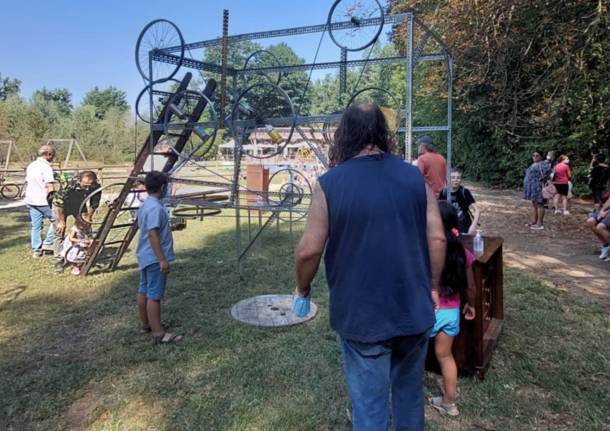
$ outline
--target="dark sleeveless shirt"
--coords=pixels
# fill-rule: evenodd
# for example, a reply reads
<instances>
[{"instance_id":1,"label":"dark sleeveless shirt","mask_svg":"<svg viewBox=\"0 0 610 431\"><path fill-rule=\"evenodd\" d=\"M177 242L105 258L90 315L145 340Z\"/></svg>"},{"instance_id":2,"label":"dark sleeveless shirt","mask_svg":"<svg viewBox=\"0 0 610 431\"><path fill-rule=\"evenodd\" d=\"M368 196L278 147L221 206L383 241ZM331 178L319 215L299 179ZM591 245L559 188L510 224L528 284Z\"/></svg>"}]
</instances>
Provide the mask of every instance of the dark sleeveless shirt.
<instances>
[{"instance_id":1,"label":"dark sleeveless shirt","mask_svg":"<svg viewBox=\"0 0 610 431\"><path fill-rule=\"evenodd\" d=\"M420 334L429 329L435 321L431 291L431 277L426 230L427 201L424 178L417 169L395 156L385 154L353 158L331 169L318 179L327 201L329 221L329 236L325 254L325 265L330 294L330 325L343 338L364 342L374 342L386 340L396 336Z\"/></svg>"}]
</instances>

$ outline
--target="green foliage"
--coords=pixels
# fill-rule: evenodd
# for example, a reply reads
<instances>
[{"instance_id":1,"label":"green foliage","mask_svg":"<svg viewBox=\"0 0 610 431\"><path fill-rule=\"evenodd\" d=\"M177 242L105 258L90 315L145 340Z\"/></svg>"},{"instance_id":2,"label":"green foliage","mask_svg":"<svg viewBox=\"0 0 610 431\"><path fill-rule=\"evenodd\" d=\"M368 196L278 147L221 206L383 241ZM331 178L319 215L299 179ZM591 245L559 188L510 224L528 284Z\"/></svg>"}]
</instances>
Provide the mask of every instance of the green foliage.
<instances>
[{"instance_id":1,"label":"green foliage","mask_svg":"<svg viewBox=\"0 0 610 431\"><path fill-rule=\"evenodd\" d=\"M521 183L524 170L529 162L529 153L535 148L544 151L555 149L560 153L571 154L570 158L583 168L589 164L591 152L601 149L609 150L610 86L607 53L610 49L610 22L605 2L564 0L552 8L546 0L519 0L512 2L493 0L487 2L423 0L391 1L394 12L410 7L420 11L420 18L438 33L450 49L455 59L454 112L454 127L455 161L464 167L468 175L494 185L515 186ZM442 70L425 77L424 86L444 76ZM396 28L394 34L397 41L401 39L404 28Z\"/></svg>"},{"instance_id":2,"label":"green foliage","mask_svg":"<svg viewBox=\"0 0 610 431\"><path fill-rule=\"evenodd\" d=\"M118 162L128 160L132 157L133 127L130 121L130 114L121 107L109 107L101 119L95 106L84 104L70 111L70 93L65 89L51 90L42 89L34 92L31 103L15 95L0 103L0 138L5 139L13 139L18 145L21 153L26 157L35 153L38 146L50 139L61 139L72 138L77 139L87 158L104 162Z\"/></svg>"},{"instance_id":3,"label":"green foliage","mask_svg":"<svg viewBox=\"0 0 610 431\"><path fill-rule=\"evenodd\" d=\"M32 101L36 106L40 107L43 113L47 114L46 110L52 109L58 111L59 114L64 115L69 114L73 107L71 101L72 96L68 89L60 88L52 90L48 90L43 87L43 89L35 91L32 96Z\"/></svg>"},{"instance_id":4,"label":"green foliage","mask_svg":"<svg viewBox=\"0 0 610 431\"><path fill-rule=\"evenodd\" d=\"M0 101L4 101L11 96L18 95L20 91L21 81L17 79L12 79L8 77L4 77L4 79L0 73Z\"/></svg>"},{"instance_id":5,"label":"green foliage","mask_svg":"<svg viewBox=\"0 0 610 431\"><path fill-rule=\"evenodd\" d=\"M94 107L96 117L103 119L110 108L117 108L122 111L128 110L129 106L126 99L126 93L111 86L104 89L100 89L96 86L86 94L82 104L85 105L90 105Z\"/></svg>"}]
</instances>

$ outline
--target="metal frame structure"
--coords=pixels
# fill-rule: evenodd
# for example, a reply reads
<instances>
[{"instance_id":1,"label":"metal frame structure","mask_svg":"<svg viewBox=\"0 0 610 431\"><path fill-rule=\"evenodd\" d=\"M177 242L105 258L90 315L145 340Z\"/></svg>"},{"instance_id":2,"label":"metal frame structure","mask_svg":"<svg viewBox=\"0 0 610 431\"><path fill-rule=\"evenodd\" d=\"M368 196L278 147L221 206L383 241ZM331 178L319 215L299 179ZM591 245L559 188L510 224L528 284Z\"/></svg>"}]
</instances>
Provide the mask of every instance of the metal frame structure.
<instances>
[{"instance_id":1,"label":"metal frame structure","mask_svg":"<svg viewBox=\"0 0 610 431\"><path fill-rule=\"evenodd\" d=\"M171 169L178 160L182 167L188 162L196 163L190 154L182 154L183 148L173 147L172 163L168 161L163 170L170 173L173 184L195 184L213 188L209 192L175 195L165 199L166 204L177 209L176 214L195 214L196 218L216 214L223 209L234 209L236 225L237 267L239 272L250 250L266 228L280 219L280 213L288 211L291 231L293 214L303 215L303 210L294 208L295 196L291 185L289 193L251 191L240 184L242 159L245 153L241 147L248 137L246 130L255 123L236 119L230 114L225 117L224 104L230 99L233 115L237 110L240 97L237 82L250 75L286 74L299 71L310 71L310 78L312 70L338 69L340 79L340 97L347 91L346 78L348 68L360 68L360 77L368 65L379 64L384 65L405 64L405 106L397 108L400 125L397 131L405 134L405 160L411 162L413 133L447 132L447 163L451 168L452 94L453 65L451 53L439 38L417 18L412 10L397 14L379 17L337 22L332 22L330 13L327 23L323 24L232 35L228 35L228 11L223 12L223 37L185 44L180 33L181 45L150 49L148 56L149 76L144 77L148 83L151 122L147 148L141 150L129 180L121 194L123 201L130 191L137 175L141 173L144 162L141 158L155 153L154 148L163 133L167 133L167 124L163 124L161 115L154 122L153 111L153 95L161 96L165 102L162 111L165 117L182 114L177 107L168 103L177 93L153 88L158 84L169 82L169 78L154 81L152 73L154 64L159 63L196 70L203 76L203 71L220 74L221 89L219 121L233 132L235 144L233 172L232 178L221 177L220 181L188 180L179 178L177 170ZM232 43L316 33L321 34L320 44L327 32L384 25L393 26L405 25L405 55L371 58L372 47L365 58L348 59L349 50L339 46L340 56L338 61L315 62L304 64L280 64L262 67L256 65L241 67L227 63L227 49ZM413 71L418 62L440 62L447 63L447 123L440 125L413 126ZM290 124L297 133L304 137L300 125L318 123L338 123L342 113L331 113L319 115L300 115L298 106L293 117L265 117L265 125L276 126ZM248 224L249 242L242 251L241 244L241 210L248 210L248 222L251 210L269 214L252 239L250 223ZM207 63L184 55L194 50L217 46L222 48L222 64ZM245 191L263 196L265 204L254 205L240 202L240 192ZM177 134L187 140L196 128L206 126L196 117ZM135 232L130 232L121 244L122 251L114 258L111 267L115 267ZM329 166L320 148L311 148L324 167ZM426 52L426 43L433 40L440 49L433 52ZM419 28L422 36L414 49L414 29ZM271 195L275 195L279 204L273 205L268 202ZM302 191L298 203L311 197ZM231 78L230 93L225 83L226 78ZM105 221L102 231L111 229ZM352 95L358 91L359 78ZM331 13L335 7L341 0L335 0ZM213 91L207 95L214 102ZM189 78L186 83L182 80L181 88L188 84ZM138 47L136 51L136 61L138 61ZM375 44L376 40L364 47ZM101 236L97 241L103 243ZM369 0L378 4L378 0ZM204 105L198 115L205 109Z\"/></svg>"},{"instance_id":2,"label":"metal frame structure","mask_svg":"<svg viewBox=\"0 0 610 431\"><path fill-rule=\"evenodd\" d=\"M46 145L52 146L56 148L61 145L61 146L66 145L68 146L66 156L61 166L62 170L69 167L71 157L74 150L76 151L82 160L87 166L88 162L77 140L73 138L71 139L47 139Z\"/></svg>"},{"instance_id":3,"label":"metal frame structure","mask_svg":"<svg viewBox=\"0 0 610 431\"><path fill-rule=\"evenodd\" d=\"M345 76L347 67L364 67L375 64L387 65L406 64L406 103L401 115L404 125L398 132L405 132L405 159L411 162L412 138L413 133L438 132L447 132L448 163L451 157L452 125L453 58L448 48L439 37L417 18L414 11L410 10L405 12L385 17L384 25L391 25L395 26L406 25L405 56L384 57L348 60L346 50L340 49L341 58L337 61L300 64L294 64L242 69L235 67L218 65L193 59L184 59L181 65L187 68L221 74L225 68L226 74L234 80L244 75L276 72L287 73L302 71L333 69L340 69L340 88L346 89ZM430 125L412 126L413 88L413 69L419 62L446 62L448 70L447 77L447 123L443 125ZM291 36L314 33L323 33L332 29L348 28L354 24L347 22L315 25L241 34L187 44L184 49L191 50L216 46L221 46L224 40L230 44L235 42ZM152 56L153 61L177 64L180 58L175 54L181 47L172 47ZM336 121L340 116L331 115L299 116L296 124L322 122L326 120ZM441 51L425 53L426 44L432 40L437 43ZM361 21L361 27L379 25L381 20L375 18ZM422 32L422 37L414 49L414 31L417 26ZM166 95L164 91L155 94Z\"/></svg>"},{"instance_id":4,"label":"metal frame structure","mask_svg":"<svg viewBox=\"0 0 610 431\"><path fill-rule=\"evenodd\" d=\"M11 158L15 153L21 162L23 162L23 159L20 153L16 144L13 140L0 140L0 146L8 145L7 146L6 152L2 155L4 159L4 171L8 170L11 162Z\"/></svg>"}]
</instances>

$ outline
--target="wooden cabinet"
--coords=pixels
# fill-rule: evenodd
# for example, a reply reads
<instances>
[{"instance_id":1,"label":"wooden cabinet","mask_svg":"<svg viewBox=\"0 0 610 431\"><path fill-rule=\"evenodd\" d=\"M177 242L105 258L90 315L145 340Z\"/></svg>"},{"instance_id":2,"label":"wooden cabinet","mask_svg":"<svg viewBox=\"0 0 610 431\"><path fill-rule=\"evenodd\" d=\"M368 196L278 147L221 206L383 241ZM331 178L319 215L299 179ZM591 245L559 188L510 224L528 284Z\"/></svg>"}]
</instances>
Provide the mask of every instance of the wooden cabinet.
<instances>
[{"instance_id":1,"label":"wooden cabinet","mask_svg":"<svg viewBox=\"0 0 610 431\"><path fill-rule=\"evenodd\" d=\"M248 164L246 171L246 183L247 189L253 191L253 192L247 192L247 203L250 205L254 205L262 203L266 200L269 184L269 170L262 165L258 164ZM261 192L263 193L252 193L254 192Z\"/></svg>"},{"instance_id":2,"label":"wooden cabinet","mask_svg":"<svg viewBox=\"0 0 610 431\"><path fill-rule=\"evenodd\" d=\"M503 302L503 260L502 251L503 239L498 237L484 237L485 246L484 253L478 257L473 266L476 289L475 299L476 319L467 322L462 315L460 325L460 333L454 341L453 352L460 374L467 375L476 375L482 379L489 364L503 326L504 315ZM435 358L433 340L431 340L426 366L428 370L438 371L438 365ZM465 247L472 250L472 236L462 235L462 241Z\"/></svg>"}]
</instances>

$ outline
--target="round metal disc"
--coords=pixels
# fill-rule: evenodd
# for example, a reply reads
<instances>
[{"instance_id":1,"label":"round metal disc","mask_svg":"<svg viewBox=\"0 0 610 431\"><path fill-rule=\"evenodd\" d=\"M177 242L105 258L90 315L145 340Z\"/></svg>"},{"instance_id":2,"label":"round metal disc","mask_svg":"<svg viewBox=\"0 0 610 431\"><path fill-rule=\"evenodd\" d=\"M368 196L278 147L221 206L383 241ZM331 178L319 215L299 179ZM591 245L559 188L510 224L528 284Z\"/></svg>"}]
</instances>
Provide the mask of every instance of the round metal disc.
<instances>
[{"instance_id":1,"label":"round metal disc","mask_svg":"<svg viewBox=\"0 0 610 431\"><path fill-rule=\"evenodd\" d=\"M277 327L295 325L305 322L313 318L317 312L317 306L311 301L311 306L310 313L304 317L298 317L292 311L292 295L262 295L242 300L233 306L231 310L231 314L233 318L243 323L256 326L269 327Z\"/></svg>"}]
</instances>

